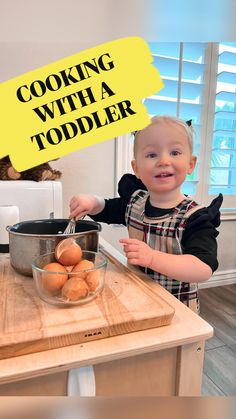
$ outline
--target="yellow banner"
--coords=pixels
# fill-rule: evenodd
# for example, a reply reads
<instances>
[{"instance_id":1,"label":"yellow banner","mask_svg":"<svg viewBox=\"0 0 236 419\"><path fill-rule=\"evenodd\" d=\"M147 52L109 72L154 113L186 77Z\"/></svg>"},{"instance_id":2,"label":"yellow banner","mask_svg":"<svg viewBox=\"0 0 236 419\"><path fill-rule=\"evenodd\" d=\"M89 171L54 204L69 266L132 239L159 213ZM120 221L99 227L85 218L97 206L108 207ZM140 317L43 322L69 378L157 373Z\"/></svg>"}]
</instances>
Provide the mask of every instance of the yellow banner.
<instances>
[{"instance_id":1,"label":"yellow banner","mask_svg":"<svg viewBox=\"0 0 236 419\"><path fill-rule=\"evenodd\" d=\"M128 37L103 44L68 57L17 77L1 84L0 91L1 132L0 151L0 158L9 155L14 168L19 171L26 170L40 164L75 151L147 126L150 121L146 108L142 102L143 98L147 97L159 91L163 86L159 73L152 64L152 56L147 43L140 37Z\"/></svg>"}]
</instances>

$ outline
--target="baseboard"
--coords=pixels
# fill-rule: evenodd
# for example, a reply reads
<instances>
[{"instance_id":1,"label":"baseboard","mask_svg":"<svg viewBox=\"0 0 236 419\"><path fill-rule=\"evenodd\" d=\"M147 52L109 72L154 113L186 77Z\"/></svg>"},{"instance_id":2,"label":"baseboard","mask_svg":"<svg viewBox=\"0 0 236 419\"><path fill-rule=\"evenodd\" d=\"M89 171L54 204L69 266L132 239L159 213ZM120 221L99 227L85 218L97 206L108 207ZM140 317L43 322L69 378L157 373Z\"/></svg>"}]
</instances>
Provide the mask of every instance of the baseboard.
<instances>
[{"instance_id":1,"label":"baseboard","mask_svg":"<svg viewBox=\"0 0 236 419\"><path fill-rule=\"evenodd\" d=\"M219 286L225 285L236 284L236 270L228 270L226 271L221 271L214 274L209 281L203 283L199 283L199 289L204 288L214 287Z\"/></svg>"}]
</instances>

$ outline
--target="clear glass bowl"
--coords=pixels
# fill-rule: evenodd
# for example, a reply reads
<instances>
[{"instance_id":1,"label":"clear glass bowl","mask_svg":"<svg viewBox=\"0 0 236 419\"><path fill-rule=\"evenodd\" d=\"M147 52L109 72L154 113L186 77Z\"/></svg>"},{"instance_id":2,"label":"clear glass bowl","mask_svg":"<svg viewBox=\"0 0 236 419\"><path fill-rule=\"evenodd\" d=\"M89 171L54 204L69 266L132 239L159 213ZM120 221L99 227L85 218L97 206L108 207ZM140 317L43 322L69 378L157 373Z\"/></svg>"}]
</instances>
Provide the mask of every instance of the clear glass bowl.
<instances>
[{"instance_id":1,"label":"clear glass bowl","mask_svg":"<svg viewBox=\"0 0 236 419\"><path fill-rule=\"evenodd\" d=\"M86 251L82 251L82 260L93 262L94 267L89 269L77 270L73 272L70 272L70 267L67 267L68 272L61 272L45 270L44 268L47 264L55 262L57 263L54 253L50 253L42 255L33 260L32 265L33 276L37 291L41 299L50 304L61 306L74 306L86 303L92 300L103 290L104 286L107 263L106 257L101 252Z\"/></svg>"}]
</instances>

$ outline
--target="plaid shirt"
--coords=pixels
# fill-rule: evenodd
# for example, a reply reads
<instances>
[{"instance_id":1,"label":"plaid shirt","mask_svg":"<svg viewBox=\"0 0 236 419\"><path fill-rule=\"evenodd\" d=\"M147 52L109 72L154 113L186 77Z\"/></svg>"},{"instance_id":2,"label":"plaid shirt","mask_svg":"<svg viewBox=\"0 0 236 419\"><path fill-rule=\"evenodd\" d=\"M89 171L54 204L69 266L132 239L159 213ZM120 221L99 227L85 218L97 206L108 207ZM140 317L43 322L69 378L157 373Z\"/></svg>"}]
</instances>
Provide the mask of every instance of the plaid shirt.
<instances>
[{"instance_id":1,"label":"plaid shirt","mask_svg":"<svg viewBox=\"0 0 236 419\"><path fill-rule=\"evenodd\" d=\"M147 217L145 214L145 206L149 195L148 191L138 190L131 197L126 210L126 223L130 238L135 238L145 242L152 248L170 254L182 254L181 241L188 217L203 206L198 205L195 201L186 198L175 208L170 213L160 217ZM196 283L181 282L154 271L148 268L140 268L177 298L196 312L199 312L198 293L198 288Z\"/></svg>"}]
</instances>

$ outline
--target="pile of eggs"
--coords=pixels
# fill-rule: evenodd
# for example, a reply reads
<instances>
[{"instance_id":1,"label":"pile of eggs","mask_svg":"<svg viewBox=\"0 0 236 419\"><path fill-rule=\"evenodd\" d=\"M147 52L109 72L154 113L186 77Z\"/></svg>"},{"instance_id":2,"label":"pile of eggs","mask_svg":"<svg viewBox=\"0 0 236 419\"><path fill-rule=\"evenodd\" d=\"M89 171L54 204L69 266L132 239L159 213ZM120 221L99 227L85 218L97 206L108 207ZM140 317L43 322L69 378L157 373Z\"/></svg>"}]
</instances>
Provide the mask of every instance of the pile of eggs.
<instances>
[{"instance_id":1,"label":"pile of eggs","mask_svg":"<svg viewBox=\"0 0 236 419\"><path fill-rule=\"evenodd\" d=\"M95 292L99 286L100 282L99 277L99 270L94 270L95 267L93 262L82 258L83 253L81 247L77 244L75 240L70 237L59 242L55 249L55 256L56 262L52 262L47 264L43 267L42 282L43 289L53 295L60 295L65 301L75 301L86 297L90 294Z\"/></svg>"}]
</instances>

